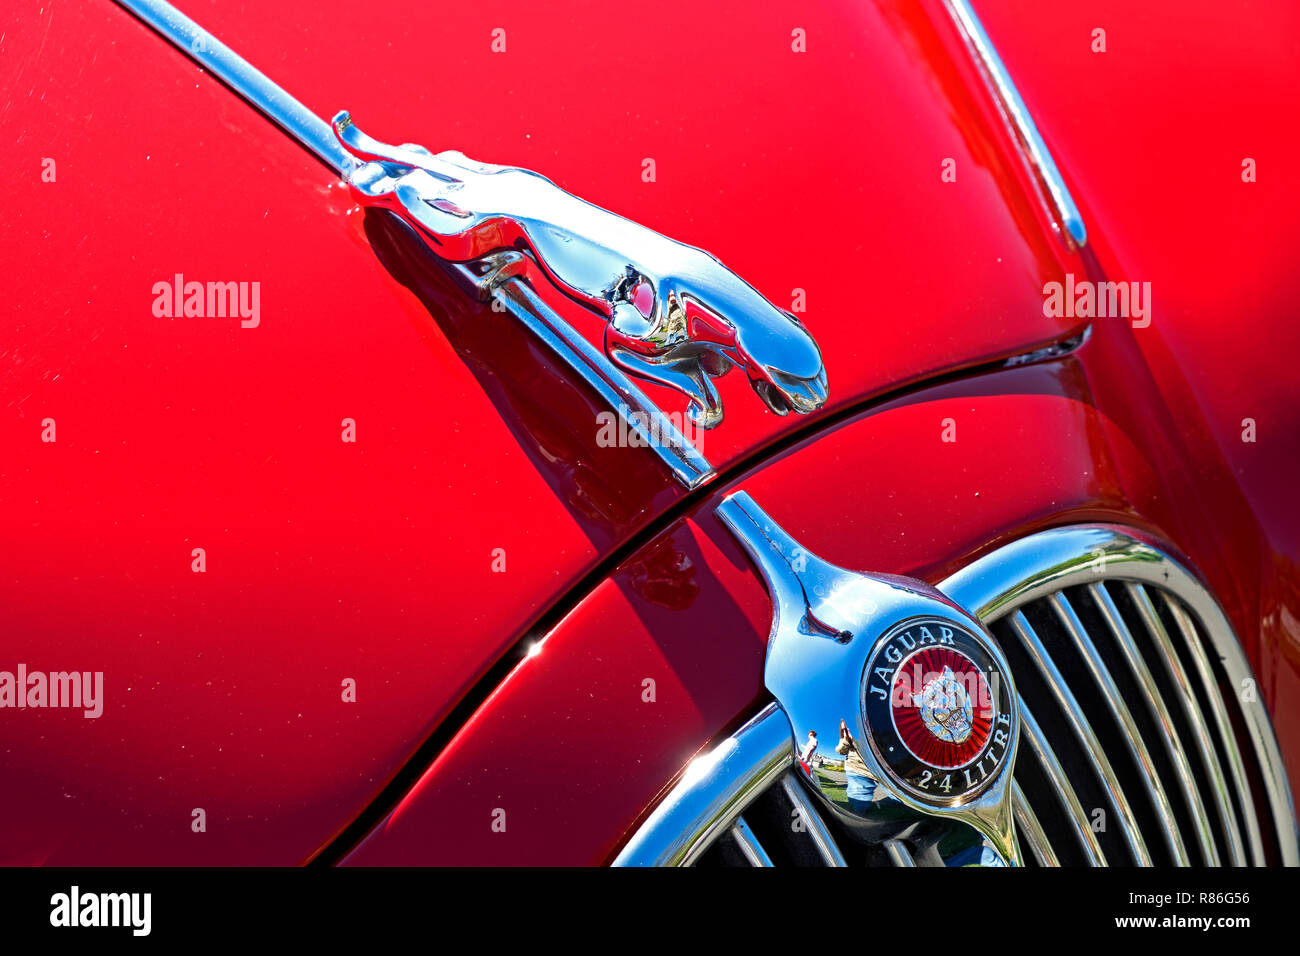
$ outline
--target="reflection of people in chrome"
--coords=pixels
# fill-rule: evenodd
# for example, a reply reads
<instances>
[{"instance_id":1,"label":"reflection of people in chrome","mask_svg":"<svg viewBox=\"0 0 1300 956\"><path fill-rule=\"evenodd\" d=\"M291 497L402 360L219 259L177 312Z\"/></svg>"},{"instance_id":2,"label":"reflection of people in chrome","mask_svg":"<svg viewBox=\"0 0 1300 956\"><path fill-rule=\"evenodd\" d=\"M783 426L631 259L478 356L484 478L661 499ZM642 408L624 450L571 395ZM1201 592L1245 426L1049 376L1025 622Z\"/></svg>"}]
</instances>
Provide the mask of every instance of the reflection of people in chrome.
<instances>
[{"instance_id":1,"label":"reflection of people in chrome","mask_svg":"<svg viewBox=\"0 0 1300 956\"><path fill-rule=\"evenodd\" d=\"M840 728L840 739L835 752L845 756L845 770L847 785L847 796L850 808L857 812L865 812L869 810L874 796L876 785L860 755L845 721L841 719Z\"/></svg>"},{"instance_id":2,"label":"reflection of people in chrome","mask_svg":"<svg viewBox=\"0 0 1300 956\"><path fill-rule=\"evenodd\" d=\"M811 770L811 761L818 747L817 735L815 730L809 730L807 740L803 748L800 752L800 760Z\"/></svg>"}]
</instances>

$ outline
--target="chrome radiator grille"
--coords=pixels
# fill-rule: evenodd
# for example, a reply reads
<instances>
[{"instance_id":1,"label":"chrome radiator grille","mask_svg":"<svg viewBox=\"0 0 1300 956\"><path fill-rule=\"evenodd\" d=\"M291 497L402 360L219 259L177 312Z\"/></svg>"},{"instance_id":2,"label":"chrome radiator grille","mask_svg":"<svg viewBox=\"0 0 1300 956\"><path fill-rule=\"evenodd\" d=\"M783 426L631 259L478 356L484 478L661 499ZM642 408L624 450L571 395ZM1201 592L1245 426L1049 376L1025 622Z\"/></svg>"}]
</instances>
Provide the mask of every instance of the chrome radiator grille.
<instances>
[{"instance_id":1,"label":"chrome radiator grille","mask_svg":"<svg viewBox=\"0 0 1300 956\"><path fill-rule=\"evenodd\" d=\"M1196 579L1165 553L1115 527L1087 526L1044 532L1000 549L939 584L940 589L977 614L996 637L1010 663L1021 707L1022 731L1014 772L1013 806L1018 839L1026 865L1230 865L1297 864L1297 824L1272 731L1240 646L1216 602ZM727 759L704 767L675 790L631 842L618 861L713 865L942 865L954 859L925 827L901 839L877 844L849 835L818 803L793 772L790 724L773 704L728 741ZM708 796L721 783L728 793L720 804Z\"/></svg>"},{"instance_id":2,"label":"chrome radiator grille","mask_svg":"<svg viewBox=\"0 0 1300 956\"><path fill-rule=\"evenodd\" d=\"M1179 865L1266 862L1255 799L1228 710L1241 690L1224 686L1223 675L1214 673L1202 634L1186 608L1168 593L1133 582L1100 582L1058 592L1029 604L993 625L993 632L1012 660L1024 715L1024 745L1017 762L1016 779L1046 838L1022 831L1021 840L1040 862Z\"/></svg>"}]
</instances>

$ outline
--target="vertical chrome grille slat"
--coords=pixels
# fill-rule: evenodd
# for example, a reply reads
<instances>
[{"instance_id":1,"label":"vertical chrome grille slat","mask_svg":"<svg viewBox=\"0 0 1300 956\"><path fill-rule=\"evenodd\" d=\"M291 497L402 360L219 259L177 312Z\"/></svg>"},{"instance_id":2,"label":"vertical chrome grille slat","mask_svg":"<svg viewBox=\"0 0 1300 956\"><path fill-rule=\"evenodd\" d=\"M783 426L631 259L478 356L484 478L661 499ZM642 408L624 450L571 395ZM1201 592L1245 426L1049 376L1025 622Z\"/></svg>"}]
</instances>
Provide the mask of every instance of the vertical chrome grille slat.
<instances>
[{"instance_id":1,"label":"vertical chrome grille slat","mask_svg":"<svg viewBox=\"0 0 1300 956\"><path fill-rule=\"evenodd\" d=\"M730 833L741 852L752 867L773 867L773 862L742 816L738 816L730 828Z\"/></svg>"},{"instance_id":2,"label":"vertical chrome grille slat","mask_svg":"<svg viewBox=\"0 0 1300 956\"><path fill-rule=\"evenodd\" d=\"M1165 752L1174 767L1182 795L1196 826L1198 844L1212 865L1217 864L1219 857L1210 821L1194 777L1180 736L1155 682L1129 630L1113 600L1102 584L1094 583L1088 585L1088 591L1106 624L1128 667L1132 676L1144 692L1142 696L1152 720L1158 725Z\"/></svg>"},{"instance_id":3,"label":"vertical chrome grille slat","mask_svg":"<svg viewBox=\"0 0 1300 956\"><path fill-rule=\"evenodd\" d=\"M846 867L847 863L821 816L809 803L800 785L790 772L781 778L781 785L787 797L798 812L805 825L806 831L822 859L830 867Z\"/></svg>"},{"instance_id":4,"label":"vertical chrome grille slat","mask_svg":"<svg viewBox=\"0 0 1300 956\"><path fill-rule=\"evenodd\" d=\"M1064 813L1073 824L1073 832L1090 865L1107 867L1108 863L1099 841L1091 827L1087 816L1059 761L1026 703L1022 702L1020 711L1022 727L1021 734L1022 742L1027 744L1042 768Z\"/></svg>"},{"instance_id":5,"label":"vertical chrome grille slat","mask_svg":"<svg viewBox=\"0 0 1300 956\"><path fill-rule=\"evenodd\" d=\"M1196 703L1190 683L1169 636L1144 586L1140 583L1126 582L1125 588L1145 627L1159 652L1158 656L1168 678L1175 688L1181 711L1192 732L1194 742L1202 764L1210 778L1209 783L1220 825L1226 832L1237 826L1223 770L1210 738L1208 728Z\"/></svg>"},{"instance_id":6,"label":"vertical chrome grille slat","mask_svg":"<svg viewBox=\"0 0 1300 956\"><path fill-rule=\"evenodd\" d=\"M1012 787L1013 814L1016 823L1024 834L1026 842L1041 867L1059 867L1059 861L1043 828L1018 783L1013 782Z\"/></svg>"},{"instance_id":7,"label":"vertical chrome grille slat","mask_svg":"<svg viewBox=\"0 0 1300 956\"><path fill-rule=\"evenodd\" d=\"M1085 756L1106 793L1120 824L1120 832L1132 855L1134 862L1142 866L1151 866L1151 859L1130 804L1111 765L1075 697L1051 656L1022 612L1018 610L1011 615L1011 626L1041 674L1065 717Z\"/></svg>"},{"instance_id":8,"label":"vertical chrome grille slat","mask_svg":"<svg viewBox=\"0 0 1300 956\"><path fill-rule=\"evenodd\" d=\"M1162 594L1165 605L1177 623L1194 664L1218 732L1219 739L1228 759L1238 801L1239 810L1245 821L1252 857L1256 865L1264 865L1266 861L1261 832L1242 757L1216 680L1194 623L1179 603ZM1229 826L1227 833L1234 865L1243 866L1247 863L1239 831Z\"/></svg>"},{"instance_id":9,"label":"vertical chrome grille slat","mask_svg":"<svg viewBox=\"0 0 1300 956\"><path fill-rule=\"evenodd\" d=\"M889 840L884 843L885 851L893 866L898 867L915 867L916 863L910 852L902 842L897 840Z\"/></svg>"},{"instance_id":10,"label":"vertical chrome grille slat","mask_svg":"<svg viewBox=\"0 0 1300 956\"><path fill-rule=\"evenodd\" d=\"M1113 719L1120 727L1126 747L1142 774L1145 793L1162 824L1162 835L1176 866L1187 866L1190 862L1169 800L1137 725L1107 667L1064 592L1056 592L1047 600L1092 676ZM1211 839L1208 849L1213 853L1214 847Z\"/></svg>"}]
</instances>

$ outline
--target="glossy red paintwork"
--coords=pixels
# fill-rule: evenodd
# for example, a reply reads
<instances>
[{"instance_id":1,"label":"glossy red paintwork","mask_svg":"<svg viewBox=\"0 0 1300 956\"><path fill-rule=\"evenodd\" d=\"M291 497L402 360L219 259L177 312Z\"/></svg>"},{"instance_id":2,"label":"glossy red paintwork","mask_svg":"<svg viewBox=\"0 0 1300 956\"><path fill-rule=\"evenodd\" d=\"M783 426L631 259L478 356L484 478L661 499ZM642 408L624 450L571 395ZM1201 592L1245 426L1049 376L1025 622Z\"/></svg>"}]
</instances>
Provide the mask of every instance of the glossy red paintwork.
<instances>
[{"instance_id":1,"label":"glossy red paintwork","mask_svg":"<svg viewBox=\"0 0 1300 956\"><path fill-rule=\"evenodd\" d=\"M754 712L753 681L760 681L770 606L757 571L739 575L749 562L712 510L724 494L743 488L765 504L774 518L810 551L845 567L910 574L933 583L1005 542L1047 527L1093 521L1122 523L1161 538L1193 544L1185 558L1203 569L1217 594L1236 595L1242 583L1239 569L1221 564L1192 488L1171 483L1146 430L1134 431L1123 407L1094 391L1115 384L1097 371L1122 363L1128 332L1104 326L1075 355L1061 361L975 377L898 400L791 449L715 495L646 550L672 549L687 560L671 601L654 602L628 587L647 556L640 555L582 603L510 677L406 797L346 862L353 865L433 863L472 864L600 863L609 860L673 775L704 745ZM687 587L702 556L728 591L721 597ZM696 661L708 648L727 655L726 664L702 674ZM1227 603L1243 637L1255 631L1238 602ZM1148 394L1153 384L1134 371L1129 386ZM642 696L646 678L656 681L656 700ZM690 687L691 680L707 680L707 694ZM492 826L505 810L505 833ZM954 424L956 441L943 440Z\"/></svg>"},{"instance_id":2,"label":"glossy red paintwork","mask_svg":"<svg viewBox=\"0 0 1300 956\"><path fill-rule=\"evenodd\" d=\"M107 712L98 721L61 711L4 711L0 734L5 778L25 781L2 797L0 859L6 862L294 862L306 859L364 806L492 660L606 551L676 492L654 467L626 473L623 451L595 447L595 404L519 329L468 301L437 273L401 284L412 267L381 221L364 227L315 162L226 91L184 64L115 6L93 4L25 18L6 32L7 126L20 137L3 155L11 188L0 251L7 268L3 438L3 668L104 670ZM152 314L153 284L179 272L196 279L261 281L261 325L244 330L236 319L161 319ZM191 809L207 810L208 834L190 832ZM207 573L191 573L192 548L207 549ZM41 157L57 159L57 181L41 182ZM341 442L343 418L356 420L357 443ZM342 703L343 679L357 681L357 704ZM41 443L44 418L55 419L57 443ZM505 550L506 574L491 571L496 548Z\"/></svg>"},{"instance_id":3,"label":"glossy red paintwork","mask_svg":"<svg viewBox=\"0 0 1300 956\"><path fill-rule=\"evenodd\" d=\"M0 108L7 207L0 234L6 282L0 482L1 665L105 670L107 713L95 722L62 711L0 713L0 771L24 783L0 796L0 863L297 862L311 857L363 809L494 660L581 582L581 604L487 702L353 861L602 861L689 755L747 711L759 694L767 599L746 561L703 503L601 583L583 577L683 495L646 451L596 446L596 400L506 318L470 303L383 218L362 216L314 159L116 6L102 0L77 6L25 4L0 37ZM1211 578L1262 669L1290 767L1300 754L1294 512L1270 464L1299 452L1284 306L1295 279L1283 273L1295 188L1240 184L1235 150L1220 184L1205 150L1233 131L1254 131L1279 158L1291 143L1268 96L1233 108L1234 86L1189 80L1178 42L1071 86L1064 79L1087 55L1057 49L1077 14L1020 4L1012 17L979 7L1081 202L1093 252L1067 255L1035 200L975 69L937 4L833 2L792 14L782 5L665 3L646 15L599 4L389 5L380 18L337 3L177 2L322 116L344 106L375 135L534 168L583 197L713 252L782 307L806 290L806 323L825 351L834 412L930 374L1017 352L1072 332L1075 321L1043 317L1041 285L1068 270L1157 279L1157 318L1150 337L1104 329L1076 360L989 377L898 401L781 457L743 482L790 531L833 561L936 578L965 558L1026 529L1094 517L1128 520L1174 539ZM179 272L196 279L262 282L262 323L154 317L151 286ZM808 422L771 416L735 373L720 382L728 419L702 446L717 465L735 464ZM1261 21L1211 22L1239 76L1272 80L1274 60L1249 58L1293 14L1275 10ZM1230 417L1254 413L1272 444L1234 447ZM1180 38L1183 4L1159 3L1149 27ZM1226 343L1218 329L1237 312L1257 323ZM938 444L943 415L959 415L962 442ZM208 549L208 573L190 572L191 547ZM489 830L494 807L508 808L508 836ZM808 30L808 54L790 52L792 28ZM207 809L208 834L190 832L192 808ZM358 443L340 442L342 418L357 419ZM57 419L58 443L40 443L43 418ZM358 680L357 704L340 701L342 678ZM507 29L507 53L490 52L492 28ZM1168 173L1188 127L1199 140ZM957 159L957 183L939 181L945 157ZM57 182L41 182L42 157L57 160ZM643 678L657 679L657 703L641 702ZM1250 277L1248 296L1231 299L1236 274ZM492 573L493 548L505 548L507 572ZM655 159L656 182L642 182L643 158Z\"/></svg>"},{"instance_id":4,"label":"glossy red paintwork","mask_svg":"<svg viewBox=\"0 0 1300 956\"><path fill-rule=\"evenodd\" d=\"M592 0L546 4L410 4L380 17L349 17L345 30L331 4L250 5L195 2L192 15L324 117L346 108L360 127L382 140L460 149L472 158L532 168L588 200L711 252L782 308L793 307L794 289L804 289L807 311L801 315L823 349L832 390L827 412L933 372L1009 354L1064 336L1081 322L1043 316L1041 284L1060 276L1069 260L1024 182L1023 169L948 17L904 0L878 4L832 0L794 14L783 4L669 2L650 15ZM792 425L764 409L739 371L718 381L728 420L704 438L703 451L721 467L771 442ZM574 304L565 313L597 343L604 328ZM681 395L651 387L651 396L667 410L684 411ZM791 30L807 30L809 53L792 53ZM942 159L956 159L957 183L940 182ZM506 53L491 52L492 30L505 29ZM655 182L641 181L646 158L655 160ZM637 36L634 44L608 42L620 32ZM381 68L364 51L383 51Z\"/></svg>"},{"instance_id":5,"label":"glossy red paintwork","mask_svg":"<svg viewBox=\"0 0 1300 956\"><path fill-rule=\"evenodd\" d=\"M1300 100L1300 6L1283 0L1261 3L1129 3L1113 0L1053 3L1051 17L1027 0L985 5L984 22L1080 199L1095 256L1110 275L1153 283L1153 326L1134 335L1134 345L1159 394L1132 403L1129 417L1157 416L1169 457L1205 527L1187 530L1215 539L1202 555L1203 566L1225 575L1219 595L1256 658L1257 673L1274 708L1275 727L1291 772L1300 773L1300 595L1300 510L1295 503L1295 463L1300 460L1300 383L1293 369L1300 345L1295 305L1300 292L1292 232L1300 216L1300 174L1291 158L1300 153L1300 129L1285 120ZM1106 29L1107 52L1092 52L1092 30ZM1257 182L1242 181L1245 158L1257 163ZM1242 441L1247 418L1255 422L1256 442ZM1122 382L1113 368L1107 392Z\"/></svg>"},{"instance_id":6,"label":"glossy red paintwork","mask_svg":"<svg viewBox=\"0 0 1300 956\"><path fill-rule=\"evenodd\" d=\"M510 677L387 820L347 859L351 864L600 862L611 856L650 801L709 739L755 711L771 610L761 578L712 510L725 492L748 490L808 549L846 567L888 570L938 580L965 558L990 546L990 527L1012 534L1071 519L1143 522L1124 501L1119 468L1143 470L1141 457L1091 405L1077 360L1026 368L954 384L896 401L782 455L777 461L718 493L650 546L677 552L682 570L660 600L651 600L629 586L645 557L639 555L582 603ZM957 442L941 442L945 418L957 421ZM506 810L504 834L491 827L497 809ZM644 700L644 680L655 680L655 701Z\"/></svg>"}]
</instances>

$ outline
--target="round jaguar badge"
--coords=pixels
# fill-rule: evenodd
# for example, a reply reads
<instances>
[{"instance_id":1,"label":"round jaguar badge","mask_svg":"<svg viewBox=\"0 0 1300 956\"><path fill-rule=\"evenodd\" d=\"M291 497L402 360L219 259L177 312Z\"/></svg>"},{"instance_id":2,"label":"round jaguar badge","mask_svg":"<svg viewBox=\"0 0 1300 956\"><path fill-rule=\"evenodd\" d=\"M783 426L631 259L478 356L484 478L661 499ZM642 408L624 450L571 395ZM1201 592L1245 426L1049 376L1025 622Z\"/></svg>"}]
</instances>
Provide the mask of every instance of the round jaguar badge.
<instances>
[{"instance_id":1,"label":"round jaguar badge","mask_svg":"<svg viewBox=\"0 0 1300 956\"><path fill-rule=\"evenodd\" d=\"M895 627L877 644L863 676L863 707L873 753L904 788L917 797L937 803L954 804L977 794L994 779L1012 746L1012 695L1003 671L985 639L947 620L920 618Z\"/></svg>"}]
</instances>

